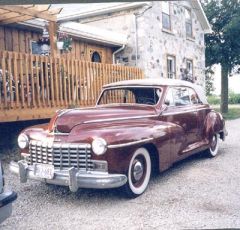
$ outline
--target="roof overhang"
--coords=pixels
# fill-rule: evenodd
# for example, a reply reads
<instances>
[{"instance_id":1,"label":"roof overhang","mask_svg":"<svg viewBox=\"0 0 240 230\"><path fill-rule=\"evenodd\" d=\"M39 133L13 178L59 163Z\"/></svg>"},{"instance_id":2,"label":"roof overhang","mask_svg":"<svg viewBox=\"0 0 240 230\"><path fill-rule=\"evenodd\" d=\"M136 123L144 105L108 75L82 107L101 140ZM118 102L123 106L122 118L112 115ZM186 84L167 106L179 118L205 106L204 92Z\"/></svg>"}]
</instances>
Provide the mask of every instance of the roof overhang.
<instances>
[{"instance_id":1,"label":"roof overhang","mask_svg":"<svg viewBox=\"0 0 240 230\"><path fill-rule=\"evenodd\" d=\"M189 0L190 3L203 29L205 34L210 33L212 33L212 30L208 20L205 13L199 0Z\"/></svg>"},{"instance_id":2,"label":"roof overhang","mask_svg":"<svg viewBox=\"0 0 240 230\"><path fill-rule=\"evenodd\" d=\"M117 12L125 10L133 9L145 6L145 5L149 5L149 2L136 2L128 3L124 2L126 3L119 3L118 5L110 6L110 7L105 5L101 8L99 8L92 10L87 11L78 13L72 13L64 15L58 15L58 19L56 19L60 22L74 20L85 18L87 18L101 15L111 13Z\"/></svg>"},{"instance_id":3,"label":"roof overhang","mask_svg":"<svg viewBox=\"0 0 240 230\"><path fill-rule=\"evenodd\" d=\"M59 27L60 31L64 32L78 39L83 39L87 41L96 43L111 47L119 47L127 44L127 39L126 35L119 33L96 27L85 24L81 24L76 22L63 22ZM25 22L21 22L17 24L31 28L39 29L43 29L47 22L43 20L39 19L33 19Z\"/></svg>"},{"instance_id":4,"label":"roof overhang","mask_svg":"<svg viewBox=\"0 0 240 230\"><path fill-rule=\"evenodd\" d=\"M127 38L125 35L96 27L91 26L74 22L66 22L61 24L59 28L61 32L65 32L71 36L84 39L88 41L93 41L96 43L102 44L113 47L117 47L125 45L127 42Z\"/></svg>"}]
</instances>

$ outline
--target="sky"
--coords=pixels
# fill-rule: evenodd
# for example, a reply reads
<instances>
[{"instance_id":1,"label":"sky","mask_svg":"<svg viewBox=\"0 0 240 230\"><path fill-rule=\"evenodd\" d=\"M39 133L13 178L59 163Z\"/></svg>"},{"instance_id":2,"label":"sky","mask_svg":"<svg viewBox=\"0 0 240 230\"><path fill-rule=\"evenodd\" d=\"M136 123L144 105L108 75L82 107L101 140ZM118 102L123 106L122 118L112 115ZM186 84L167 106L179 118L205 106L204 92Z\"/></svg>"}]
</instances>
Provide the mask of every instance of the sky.
<instances>
[{"instance_id":1,"label":"sky","mask_svg":"<svg viewBox=\"0 0 240 230\"><path fill-rule=\"evenodd\" d=\"M214 94L219 95L221 94L221 66L219 65L215 65L214 67L215 71L214 80L214 85L215 89ZM229 78L229 90L233 90L235 93L239 93L240 95L240 74L237 74Z\"/></svg>"}]
</instances>

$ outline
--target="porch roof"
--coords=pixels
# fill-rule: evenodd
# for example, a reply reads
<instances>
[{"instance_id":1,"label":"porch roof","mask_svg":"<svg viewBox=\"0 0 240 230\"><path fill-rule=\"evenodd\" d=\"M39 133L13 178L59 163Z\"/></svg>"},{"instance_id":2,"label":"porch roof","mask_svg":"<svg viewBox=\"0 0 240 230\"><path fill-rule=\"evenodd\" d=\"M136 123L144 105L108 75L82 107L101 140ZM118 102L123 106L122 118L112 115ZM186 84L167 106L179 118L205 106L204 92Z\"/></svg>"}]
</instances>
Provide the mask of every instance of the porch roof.
<instances>
[{"instance_id":1,"label":"porch roof","mask_svg":"<svg viewBox=\"0 0 240 230\"><path fill-rule=\"evenodd\" d=\"M65 22L59 25L61 26L59 27L62 32L65 32L70 35L77 38L95 42L96 43L102 44L113 47L117 47L125 45L127 43L127 39L126 35L108 30L93 26L88 25L86 24L82 24L75 22ZM43 29L46 22L44 20L38 19L33 19L31 20L27 20L29 21L18 23L25 26L26 26Z\"/></svg>"},{"instance_id":2,"label":"porch roof","mask_svg":"<svg viewBox=\"0 0 240 230\"><path fill-rule=\"evenodd\" d=\"M62 23L60 26L60 31L66 32L70 35L99 43L107 45L116 46L121 46L126 44L127 42L127 37L123 34L96 27L91 26L74 22L65 22L67 23Z\"/></svg>"}]
</instances>

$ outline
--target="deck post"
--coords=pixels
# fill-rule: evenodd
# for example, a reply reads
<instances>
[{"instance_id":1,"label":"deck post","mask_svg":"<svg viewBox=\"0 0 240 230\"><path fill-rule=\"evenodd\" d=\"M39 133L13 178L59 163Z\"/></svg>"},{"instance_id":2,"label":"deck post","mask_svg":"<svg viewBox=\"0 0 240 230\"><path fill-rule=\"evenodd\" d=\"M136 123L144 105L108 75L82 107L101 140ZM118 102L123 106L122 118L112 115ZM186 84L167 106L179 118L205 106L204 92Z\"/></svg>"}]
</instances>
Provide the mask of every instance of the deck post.
<instances>
[{"instance_id":1,"label":"deck post","mask_svg":"<svg viewBox=\"0 0 240 230\"><path fill-rule=\"evenodd\" d=\"M56 33L55 35L56 31L57 33L56 28L57 28L56 23L55 21L49 21L49 35L50 43L51 55L52 57L56 57L57 55L56 37Z\"/></svg>"}]
</instances>

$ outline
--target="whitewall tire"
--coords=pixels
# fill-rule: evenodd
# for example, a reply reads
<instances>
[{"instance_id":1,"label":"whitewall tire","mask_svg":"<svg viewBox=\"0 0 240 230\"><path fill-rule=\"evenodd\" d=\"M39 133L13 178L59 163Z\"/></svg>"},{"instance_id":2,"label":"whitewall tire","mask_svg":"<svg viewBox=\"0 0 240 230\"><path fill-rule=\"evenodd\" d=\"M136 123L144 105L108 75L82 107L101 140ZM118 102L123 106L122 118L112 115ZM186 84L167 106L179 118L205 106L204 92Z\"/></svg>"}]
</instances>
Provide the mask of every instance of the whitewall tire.
<instances>
[{"instance_id":1,"label":"whitewall tire","mask_svg":"<svg viewBox=\"0 0 240 230\"><path fill-rule=\"evenodd\" d=\"M128 170L127 174L128 180L124 187L125 191L128 196L129 197L134 198L144 193L144 192L147 188L150 179L151 173L151 159L148 151L144 148L138 148L134 153L130 161Z\"/></svg>"},{"instance_id":2,"label":"whitewall tire","mask_svg":"<svg viewBox=\"0 0 240 230\"><path fill-rule=\"evenodd\" d=\"M220 141L219 136L218 134L214 134L211 140L210 141L209 145L210 145L208 150L207 151L208 155L211 157L215 157L218 153L219 147L219 139Z\"/></svg>"}]
</instances>

